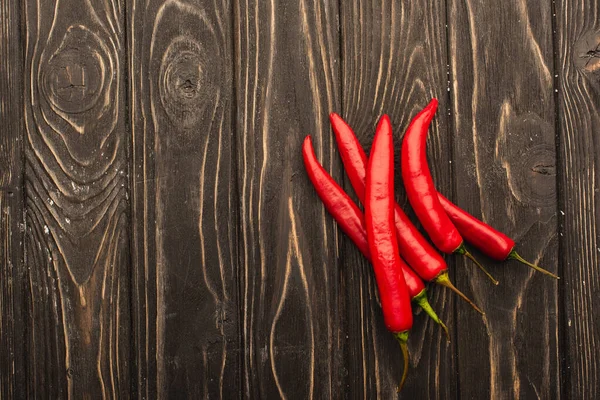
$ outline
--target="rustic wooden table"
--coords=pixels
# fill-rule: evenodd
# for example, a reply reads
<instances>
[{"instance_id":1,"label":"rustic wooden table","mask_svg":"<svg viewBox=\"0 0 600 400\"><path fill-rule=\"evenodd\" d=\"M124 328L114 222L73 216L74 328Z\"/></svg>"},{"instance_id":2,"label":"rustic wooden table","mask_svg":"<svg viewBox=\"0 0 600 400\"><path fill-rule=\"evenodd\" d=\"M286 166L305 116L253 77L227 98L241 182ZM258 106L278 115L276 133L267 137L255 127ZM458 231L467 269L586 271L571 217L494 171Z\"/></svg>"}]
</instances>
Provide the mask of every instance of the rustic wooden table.
<instances>
[{"instance_id":1,"label":"rustic wooden table","mask_svg":"<svg viewBox=\"0 0 600 400\"><path fill-rule=\"evenodd\" d=\"M432 304L451 328L452 342L448 345L436 324L418 314L410 340L411 372L401 399L596 399L600 397L600 349L599 280L600 65L600 2L596 0L403 0L351 1L67 0L0 0L0 398L290 398L393 398L401 370L401 352L385 329L370 266L328 217L304 173L299 147L305 135L312 134L319 159L349 191L328 123L328 112L340 112L353 126L368 149L379 115L389 113L399 142L410 118L434 96L442 102L430 134L429 155L437 187L461 206L517 239L520 254L561 275L559 283L514 262L494 263L475 253L502 283L495 288L463 258L447 257L454 281L488 313L484 319L444 289L430 288ZM398 178L397 200L408 206Z\"/></svg>"}]
</instances>

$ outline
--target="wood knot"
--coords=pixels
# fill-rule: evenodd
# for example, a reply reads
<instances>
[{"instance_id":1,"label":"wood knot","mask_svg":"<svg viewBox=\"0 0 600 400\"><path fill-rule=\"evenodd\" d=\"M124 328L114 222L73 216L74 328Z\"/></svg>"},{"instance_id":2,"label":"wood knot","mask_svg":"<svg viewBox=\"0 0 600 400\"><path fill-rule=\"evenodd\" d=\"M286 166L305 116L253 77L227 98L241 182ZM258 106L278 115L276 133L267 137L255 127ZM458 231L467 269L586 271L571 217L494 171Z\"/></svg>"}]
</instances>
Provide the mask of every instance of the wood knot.
<instances>
[{"instance_id":1,"label":"wood knot","mask_svg":"<svg viewBox=\"0 0 600 400\"><path fill-rule=\"evenodd\" d=\"M163 57L160 69L159 91L162 104L167 114L173 123L183 128L192 128L202 116L202 110L206 104L210 104L214 96L212 89L213 85L203 68L203 62L206 56L203 47L194 39L187 37L178 37L170 44Z\"/></svg>"},{"instance_id":2,"label":"wood knot","mask_svg":"<svg viewBox=\"0 0 600 400\"><path fill-rule=\"evenodd\" d=\"M503 111L501 125L505 128L499 135L497 143L497 154L500 158L508 180L508 185L514 197L519 201L526 204L541 207L553 204L556 197L556 166L553 128L550 123L536 114L531 112L520 115L516 115L510 107L505 107Z\"/></svg>"},{"instance_id":3,"label":"wood knot","mask_svg":"<svg viewBox=\"0 0 600 400\"><path fill-rule=\"evenodd\" d=\"M99 38L85 27L79 26L72 26L67 31L59 47L51 56L42 71L42 93L56 112L61 111L68 114L78 114L92 109L99 100L103 89L107 70L107 66L104 60L107 56Z\"/></svg>"},{"instance_id":4,"label":"wood knot","mask_svg":"<svg viewBox=\"0 0 600 400\"><path fill-rule=\"evenodd\" d=\"M555 148L548 144L540 144L527 148L523 148L521 153L517 159L513 160L514 173L510 177L511 181L511 185L517 197L523 202L540 206L545 206L552 202L556 196L556 177L555 154Z\"/></svg>"},{"instance_id":5,"label":"wood knot","mask_svg":"<svg viewBox=\"0 0 600 400\"><path fill-rule=\"evenodd\" d=\"M556 170L555 165L551 165L537 164L539 165L535 165L531 168L532 172L544 175L550 176L554 176L556 175L555 168Z\"/></svg>"},{"instance_id":6,"label":"wood knot","mask_svg":"<svg viewBox=\"0 0 600 400\"><path fill-rule=\"evenodd\" d=\"M591 31L581 36L579 40L575 43L574 56L574 63L579 70L587 74L600 74L600 32Z\"/></svg>"}]
</instances>

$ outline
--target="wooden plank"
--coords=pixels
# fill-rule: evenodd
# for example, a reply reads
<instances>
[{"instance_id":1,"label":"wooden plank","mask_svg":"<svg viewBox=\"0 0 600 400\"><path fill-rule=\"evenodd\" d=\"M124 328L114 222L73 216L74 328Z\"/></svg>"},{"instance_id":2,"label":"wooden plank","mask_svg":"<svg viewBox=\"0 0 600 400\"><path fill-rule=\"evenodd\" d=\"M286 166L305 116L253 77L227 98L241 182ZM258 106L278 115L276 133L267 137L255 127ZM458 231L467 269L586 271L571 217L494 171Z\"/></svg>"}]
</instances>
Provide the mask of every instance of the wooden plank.
<instances>
[{"instance_id":1,"label":"wooden plank","mask_svg":"<svg viewBox=\"0 0 600 400\"><path fill-rule=\"evenodd\" d=\"M459 206L516 239L518 253L556 273L558 264L555 121L552 50L551 2L528 1L488 2L450 0L448 20L452 84L451 91L455 144L452 162L455 173L455 200ZM479 253L475 253L499 280L501 285L495 287L480 273L460 274L457 280L462 287L470 287L473 298L486 312L486 319L468 312L458 313L459 398L559 398L558 282L515 262L493 263Z\"/></svg>"},{"instance_id":2,"label":"wooden plank","mask_svg":"<svg viewBox=\"0 0 600 400\"><path fill-rule=\"evenodd\" d=\"M237 205L233 135L232 8L229 2L198 1L193 2L150 0L134 1L129 15L130 63L133 141L133 244L135 285L134 300L136 339L136 362L139 368L137 385L140 398L236 398L241 391L240 370L237 265Z\"/></svg>"},{"instance_id":3,"label":"wooden plank","mask_svg":"<svg viewBox=\"0 0 600 400\"><path fill-rule=\"evenodd\" d=\"M29 1L24 2L25 27L27 38L25 50L26 196L26 228L25 238L27 273L25 311L28 317L26 329L27 397L77 398L106 397L126 397L130 390L130 323L129 236L127 210L127 173L124 89L124 24L122 3L118 1L90 1L64 0L57 2Z\"/></svg>"},{"instance_id":4,"label":"wooden plank","mask_svg":"<svg viewBox=\"0 0 600 400\"><path fill-rule=\"evenodd\" d=\"M26 377L24 361L24 347L22 338L24 333L24 319L22 303L23 290L23 189L23 155L22 142L24 129L23 116L23 68L20 2L15 0L0 0L0 77L0 152L0 398L5 399L17 398L23 394Z\"/></svg>"},{"instance_id":5,"label":"wooden plank","mask_svg":"<svg viewBox=\"0 0 600 400\"><path fill-rule=\"evenodd\" d=\"M23 289L23 250L22 197L22 192L14 192L0 191L0 367L0 398L5 399L21 398L25 392L26 375L24 361L24 354L25 350L22 338L24 333L24 319L22 303Z\"/></svg>"},{"instance_id":6,"label":"wooden plank","mask_svg":"<svg viewBox=\"0 0 600 400\"><path fill-rule=\"evenodd\" d=\"M600 396L600 361L597 356L600 349L600 334L598 305L600 301L600 282L598 269L600 249L600 202L598 177L600 170L600 131L598 127L600 96L600 35L598 30L600 10L600 1L564 0L555 3L557 97L559 121L558 157L560 190L559 201L561 212L559 216L561 249L563 307L563 325L565 376L563 394L566 398L595 399Z\"/></svg>"},{"instance_id":7,"label":"wooden plank","mask_svg":"<svg viewBox=\"0 0 600 400\"><path fill-rule=\"evenodd\" d=\"M342 2L341 15L343 46L343 115L354 128L366 150L370 147L376 124L381 114L390 114L395 131L396 147L396 159L399 160L401 138L411 118L435 96L441 101L440 109L430 134L429 154L436 183L441 190L446 191L451 187L449 162L451 143L448 133L447 100L445 8L443 3L427 1L409 1L400 2L386 1L358 1ZM394 338L386 331L377 297L377 291L370 265L360 256L355 248L346 241L342 257L342 292L348 294L346 307L349 391L365 398L394 398L402 367L402 355ZM439 327L422 314L416 317L409 343L411 370L401 397L407 398L452 398L456 392L454 346L448 345ZM436 287L429 290L432 305L452 329L454 297L446 291ZM396 175L396 192L400 203L408 210L400 174L398 169ZM347 183L346 187L350 193L351 188Z\"/></svg>"},{"instance_id":8,"label":"wooden plank","mask_svg":"<svg viewBox=\"0 0 600 400\"><path fill-rule=\"evenodd\" d=\"M22 75L23 71L22 48L23 44L20 29L20 2L15 0L0 0L0 26L2 34L0 38L0 118L3 122L0 126L0 190L13 191L22 185L22 147L21 142L23 135L23 110Z\"/></svg>"},{"instance_id":9,"label":"wooden plank","mask_svg":"<svg viewBox=\"0 0 600 400\"><path fill-rule=\"evenodd\" d=\"M244 354L243 382L244 398L328 398L339 395L341 370L339 350L341 343L338 307L339 298L338 285L337 236L331 218L326 214L305 173L301 155L301 146L305 135L312 134L318 158L336 177L340 177L339 162L335 157L327 118L329 111L339 108L339 46L337 28L337 2L306 0L286 4L270 1L242 0L236 3L235 13L238 181L241 203L240 234L242 330Z\"/></svg>"}]
</instances>

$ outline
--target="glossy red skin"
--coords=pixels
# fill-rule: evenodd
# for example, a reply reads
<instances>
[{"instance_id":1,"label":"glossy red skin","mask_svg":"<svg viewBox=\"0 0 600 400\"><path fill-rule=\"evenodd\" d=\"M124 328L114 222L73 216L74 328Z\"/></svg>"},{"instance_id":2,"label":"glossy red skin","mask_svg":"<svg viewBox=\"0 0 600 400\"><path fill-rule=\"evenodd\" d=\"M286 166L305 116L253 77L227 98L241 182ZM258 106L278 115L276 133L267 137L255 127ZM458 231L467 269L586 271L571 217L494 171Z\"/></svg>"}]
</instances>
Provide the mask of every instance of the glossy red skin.
<instances>
[{"instance_id":1,"label":"glossy red skin","mask_svg":"<svg viewBox=\"0 0 600 400\"><path fill-rule=\"evenodd\" d=\"M448 269L445 261L413 224L397 203L394 208L395 216L395 226L400 255L423 280L431 281ZM338 114L332 113L330 119L345 170L360 201L364 204L367 160L366 154L352 129Z\"/></svg>"},{"instance_id":2,"label":"glossy red skin","mask_svg":"<svg viewBox=\"0 0 600 400\"><path fill-rule=\"evenodd\" d=\"M307 172L312 183L318 195L321 199L327 209L341 228L369 261L371 260L364 217L362 212L345 192L333 179L317 160L315 156L310 136L307 136L303 145L303 156ZM411 299L420 294L425 288L423 281L415 274L401 258L399 262L407 285Z\"/></svg>"},{"instance_id":3,"label":"glossy red skin","mask_svg":"<svg viewBox=\"0 0 600 400\"><path fill-rule=\"evenodd\" d=\"M411 300L420 294L425 290L425 285L422 279L418 276L416 272L414 271L400 258L400 262L404 278Z\"/></svg>"},{"instance_id":4,"label":"glossy red skin","mask_svg":"<svg viewBox=\"0 0 600 400\"><path fill-rule=\"evenodd\" d=\"M337 220L343 232L353 239L361 252L365 255L369 253L368 243L364 240L358 240L362 237L366 237L364 221L361 217L363 213L352 200L344 191L333 179L321 165L316 158L312 144L311 136L307 136L304 141L302 148L303 157L306 170L311 181L328 212Z\"/></svg>"},{"instance_id":5,"label":"glossy red skin","mask_svg":"<svg viewBox=\"0 0 600 400\"><path fill-rule=\"evenodd\" d=\"M378 125L373 143L367 170L365 201L365 219L370 253L381 300L385 324L392 333L401 333L410 330L413 322L411 302L404 276L398 273L400 269L400 259L394 226L394 180L393 145L391 125L388 117L384 114Z\"/></svg>"},{"instance_id":6,"label":"glossy red skin","mask_svg":"<svg viewBox=\"0 0 600 400\"><path fill-rule=\"evenodd\" d=\"M462 238L442 207L438 199L437 194L427 162L426 150L427 132L438 105L437 98L433 100L412 120L403 139L401 159L403 181L406 189L408 199L419 220L433 242L439 250L450 254L459 249L463 242Z\"/></svg>"},{"instance_id":7,"label":"glossy red skin","mask_svg":"<svg viewBox=\"0 0 600 400\"><path fill-rule=\"evenodd\" d=\"M502 261L508 258L515 245L513 240L501 232L474 217L451 202L445 197L442 194L438 193L439 200L446 213L449 217L465 240L481 251L481 252L494 259Z\"/></svg>"}]
</instances>

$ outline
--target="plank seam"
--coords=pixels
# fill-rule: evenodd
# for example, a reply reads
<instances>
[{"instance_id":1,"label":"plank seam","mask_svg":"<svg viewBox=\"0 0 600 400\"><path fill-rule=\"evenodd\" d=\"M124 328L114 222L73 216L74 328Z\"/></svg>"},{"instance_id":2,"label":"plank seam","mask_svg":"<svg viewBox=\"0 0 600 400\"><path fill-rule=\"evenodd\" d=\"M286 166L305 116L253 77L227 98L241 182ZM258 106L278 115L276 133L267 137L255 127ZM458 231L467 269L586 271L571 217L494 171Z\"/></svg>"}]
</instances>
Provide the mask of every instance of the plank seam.
<instances>
[{"instance_id":1,"label":"plank seam","mask_svg":"<svg viewBox=\"0 0 600 400\"><path fill-rule=\"evenodd\" d=\"M342 116L345 109L344 89L343 91L345 79L344 62L345 58L343 42L342 23L342 0L338 0L338 16L337 20L338 24L338 48L340 58L338 70L340 85L339 91L340 93L340 104L341 110Z\"/></svg>"},{"instance_id":2,"label":"plank seam","mask_svg":"<svg viewBox=\"0 0 600 400\"><path fill-rule=\"evenodd\" d=\"M19 393L30 396L28 381L30 369L25 360L27 338L29 337L28 326L27 322L31 317L25 304L25 282L28 271L26 260L25 234L27 227L26 209L27 199L25 187L26 157L24 148L26 138L25 117L25 99L24 95L25 87L24 75L25 71L25 39L27 35L25 20L26 8L23 1L13 1L10 6L15 7L15 13L18 23L18 37L12 39L21 46L17 58L17 69L23 74L19 78L20 90L18 100L21 107L20 115L18 148L19 156L18 160L19 174L16 184L1 187L0 191L7 193L9 197L18 196L14 201L17 205L14 210L19 214L11 216L16 220L16 232L11 228L11 239L18 239L18 250L11 251L17 258L13 265L13 271L17 271L13 276L15 291L12 314L13 320L13 334L22 353L13 355L13 359L15 375L13 382L15 391L13 395L17 397ZM17 353L16 344L13 348ZM23 337L23 340L16 340Z\"/></svg>"},{"instance_id":3,"label":"plank seam","mask_svg":"<svg viewBox=\"0 0 600 400\"><path fill-rule=\"evenodd\" d=\"M124 26L123 33L123 43L125 43L125 49L124 54L126 61L126 66L122 67L123 81L124 116L125 152L127 158L128 180L128 186L126 189L126 199L128 206L126 209L126 216L128 223L128 228L129 270L129 314L130 312L129 331L131 332L130 341L129 356L132 361L129 386L131 392L132 398L141 398L139 393L140 369L138 362L139 345L138 340L136 319L139 317L136 311L139 307L136 306L136 270L135 265L136 257L134 249L135 247L135 230L133 224L133 219L135 203L133 199L134 171L134 152L132 142L133 133L132 126L132 116L133 110L130 104L131 95L130 88L131 60L133 48L129 46L129 41L130 27L128 23L129 19L129 8L132 2L125 2L123 9L122 22Z\"/></svg>"},{"instance_id":4,"label":"plank seam","mask_svg":"<svg viewBox=\"0 0 600 400\"><path fill-rule=\"evenodd\" d=\"M344 40L342 26L342 15L343 0L338 0L338 6L337 10L338 14L337 22L338 38L338 51L339 61L338 66L339 88L339 100L340 114L345 117L344 112L346 108L344 94L345 74L344 61L345 63ZM337 240L338 248L338 261L337 290L339 295L337 315L338 330L346 335L346 318L342 318L346 316L346 302L342 294L343 282L343 273L340 273L342 266L346 265L347 254L344 250L344 240ZM337 398L343 398L344 389L350 386L348 382L349 374L337 374L337 387L338 389ZM340 341L338 333L338 349L342 355L338 358L338 362L342 362L344 366L348 364L350 356L346 352L348 348L345 341ZM340 173L341 177L340 181L344 187L348 187L348 179L344 171L343 166L341 166ZM339 229L335 225L333 229Z\"/></svg>"},{"instance_id":5,"label":"plank seam","mask_svg":"<svg viewBox=\"0 0 600 400\"><path fill-rule=\"evenodd\" d=\"M450 91L450 83L453 77L450 66L452 55L450 41L450 19L449 0L445 0L445 22L446 44L446 57L447 87L446 94L449 114L451 114L453 109L453 97ZM460 385L461 381L460 376L460 368L457 366L460 361L458 343L458 336L459 330L456 321L459 312L457 302L451 295L448 299L452 304L451 305L455 318L455 322L452 327L454 340L451 341L453 357L456 363L455 373L456 375L455 398L459 400L461 391ZM452 115L449 115L448 122L448 135L451 139L450 152L450 161L454 160L455 156L455 142L454 140L456 128ZM456 202L456 181L454 171L454 164L450 163L451 193L452 199ZM454 257L446 260L451 277L456 283L456 260Z\"/></svg>"},{"instance_id":6,"label":"plank seam","mask_svg":"<svg viewBox=\"0 0 600 400\"><path fill-rule=\"evenodd\" d=\"M242 329L244 310L243 298L242 271L242 257L243 251L241 251L242 237L241 229L239 229L239 222L242 209L242 200L240 197L239 160L236 155L236 161L231 163L234 183L233 190L236 217L235 232L233 236L236 238L236 262L237 288L238 336L238 347L240 350L238 356L238 361L240 366L238 370L238 376L240 388L239 397L240 400L244 398L245 386L244 380L245 374L245 365L246 352L244 347L243 328ZM237 48L237 41L240 40L236 27L239 26L239 14L235 11L240 9L239 0L230 1L230 13L232 57L232 105L231 109L232 131L233 139L231 142L232 150L232 154L238 155L238 149L239 127L237 123L237 118L239 110L237 85L239 84L237 74L238 66L236 60L238 59Z\"/></svg>"},{"instance_id":7,"label":"plank seam","mask_svg":"<svg viewBox=\"0 0 600 400\"><path fill-rule=\"evenodd\" d=\"M564 276L566 262L563 251L564 247L564 239L562 235L564 224L564 216L559 212L563 209L564 203L564 199L561 193L561 184L563 176L561 150L561 134L559 92L558 93L559 83L558 71L559 61L558 42L556 8L556 2L552 0L551 5L552 47L553 51L553 69L554 73L553 82L554 109L555 115L555 144L556 170L556 182L557 210L556 214L558 219L558 256L559 268L558 272L559 276ZM563 308L557 310L558 314L558 341L559 353L558 374L560 378L556 384L560 386L558 392L561 398L568 398L567 388L571 386L571 376L569 367L568 338L565 332L565 327L567 326L566 315L566 285L558 283L558 304L562 304Z\"/></svg>"}]
</instances>

